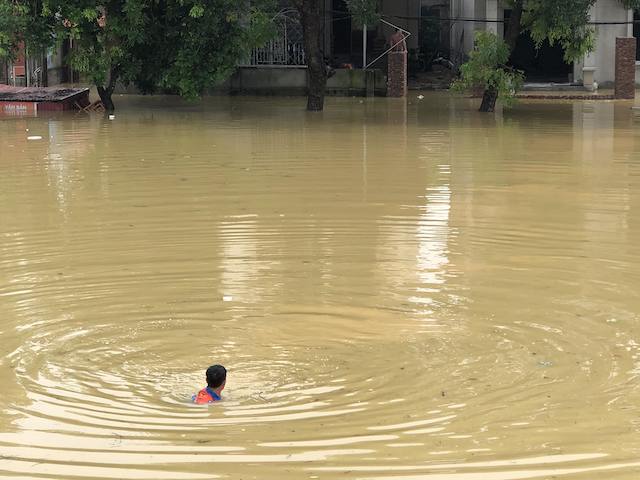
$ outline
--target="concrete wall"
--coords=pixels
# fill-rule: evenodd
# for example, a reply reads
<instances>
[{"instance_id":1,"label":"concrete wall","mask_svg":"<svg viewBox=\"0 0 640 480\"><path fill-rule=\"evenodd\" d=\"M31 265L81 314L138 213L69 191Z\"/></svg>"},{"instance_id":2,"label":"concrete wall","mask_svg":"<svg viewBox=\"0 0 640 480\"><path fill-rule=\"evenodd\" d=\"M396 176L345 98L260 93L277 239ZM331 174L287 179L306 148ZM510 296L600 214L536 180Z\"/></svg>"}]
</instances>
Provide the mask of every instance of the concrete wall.
<instances>
[{"instance_id":1,"label":"concrete wall","mask_svg":"<svg viewBox=\"0 0 640 480\"><path fill-rule=\"evenodd\" d=\"M476 13L482 9L475 4L485 3L483 0L451 0L451 18L453 23L451 30L451 57L454 63L462 63L465 59L466 54L472 50L474 41L474 36L476 28L482 28L483 24L461 21L456 21L456 19L471 19L476 18Z\"/></svg>"},{"instance_id":2,"label":"concrete wall","mask_svg":"<svg viewBox=\"0 0 640 480\"><path fill-rule=\"evenodd\" d=\"M232 78L221 84L208 90L204 95L256 95L305 96L307 92L307 79L305 67L296 68L286 67L240 67ZM377 96L385 96L387 89L387 78L383 71L376 69L370 69L365 72L359 69L338 69L333 77L327 81L327 96L365 96L367 90ZM135 86L118 84L115 94L141 94Z\"/></svg>"},{"instance_id":3,"label":"concrete wall","mask_svg":"<svg viewBox=\"0 0 640 480\"><path fill-rule=\"evenodd\" d=\"M272 95L281 93L291 95L304 95L306 91L307 81L307 71L306 67L263 67L257 68L247 67L243 67L238 69L225 86L232 93L252 93L260 95Z\"/></svg>"},{"instance_id":4,"label":"concrete wall","mask_svg":"<svg viewBox=\"0 0 640 480\"><path fill-rule=\"evenodd\" d=\"M243 67L238 69L231 79L220 86L212 89L211 94L242 94L265 95L306 95L307 89L307 72L306 67ZM327 81L327 94L338 96L365 96L368 89L381 97L386 94L386 75L380 70L370 70L368 78L365 72L359 69L338 69L333 77Z\"/></svg>"},{"instance_id":5,"label":"concrete wall","mask_svg":"<svg viewBox=\"0 0 640 480\"><path fill-rule=\"evenodd\" d=\"M633 36L633 29L632 24L596 25L596 50L574 64L574 77L578 82L583 80L583 67L595 68L595 80L600 87L611 88L615 80L615 43L617 37ZM473 39L475 31L481 29L487 29L495 32L501 37L504 33L504 25L499 23L473 23L460 21L454 22L451 33L452 58L460 62L463 58L473 47ZM504 2L500 0L451 0L451 18L496 19L500 20L504 18ZM631 11L623 7L619 0L598 0L591 12L592 21L599 22L628 22L634 19ZM640 63L637 67L636 83L640 85Z\"/></svg>"},{"instance_id":6,"label":"concrete wall","mask_svg":"<svg viewBox=\"0 0 640 480\"><path fill-rule=\"evenodd\" d=\"M608 83L613 84L615 77L615 60L616 38L629 36L629 25L604 25L602 26L597 26L596 61L596 68L595 79L599 84L604 85ZM596 21L601 22L624 22L629 20L629 15L630 11L622 6L618 0L599 0L596 5Z\"/></svg>"},{"instance_id":7,"label":"concrete wall","mask_svg":"<svg viewBox=\"0 0 640 480\"><path fill-rule=\"evenodd\" d=\"M473 49L475 35L476 31L485 30L492 31L501 38L504 33L504 25L501 23L504 18L504 9L503 2L499 0L451 0L451 17L453 21L451 32L451 38L452 58L456 63L460 63L465 60L465 56ZM455 19L461 19L456 22ZM471 19L477 21L469 21Z\"/></svg>"},{"instance_id":8,"label":"concrete wall","mask_svg":"<svg viewBox=\"0 0 640 480\"><path fill-rule=\"evenodd\" d=\"M338 96L364 96L368 90L374 92L376 96L382 96L386 95L387 85L387 77L381 70L377 69L368 71L368 75L362 70L338 69L333 77L328 80L327 85L327 94Z\"/></svg>"},{"instance_id":9,"label":"concrete wall","mask_svg":"<svg viewBox=\"0 0 640 480\"><path fill-rule=\"evenodd\" d=\"M49 51L47 55L47 79L48 85L53 86L62 83L64 72L64 62L61 45Z\"/></svg>"},{"instance_id":10,"label":"concrete wall","mask_svg":"<svg viewBox=\"0 0 640 480\"><path fill-rule=\"evenodd\" d=\"M493 22L487 24L487 28L496 34L500 38L504 37L505 30L505 26L503 22L504 18L504 13L505 7L503 2L499 0L487 0L486 15L487 20L493 20Z\"/></svg>"},{"instance_id":11,"label":"concrete wall","mask_svg":"<svg viewBox=\"0 0 640 480\"><path fill-rule=\"evenodd\" d=\"M615 79L615 52L616 38L632 35L632 25L596 25L596 49L582 60L575 63L574 68L574 77L578 82L583 80L583 67L595 68L594 77L600 88L609 88L613 86ZM591 20L595 22L626 22L633 18L630 10L624 8L618 0L599 0L591 10Z\"/></svg>"},{"instance_id":12,"label":"concrete wall","mask_svg":"<svg viewBox=\"0 0 640 480\"><path fill-rule=\"evenodd\" d=\"M473 18L480 20L486 18L487 8L487 0L476 0L473 5L474 13ZM473 29L474 31L482 29L486 29L487 25L480 23L469 24Z\"/></svg>"}]
</instances>

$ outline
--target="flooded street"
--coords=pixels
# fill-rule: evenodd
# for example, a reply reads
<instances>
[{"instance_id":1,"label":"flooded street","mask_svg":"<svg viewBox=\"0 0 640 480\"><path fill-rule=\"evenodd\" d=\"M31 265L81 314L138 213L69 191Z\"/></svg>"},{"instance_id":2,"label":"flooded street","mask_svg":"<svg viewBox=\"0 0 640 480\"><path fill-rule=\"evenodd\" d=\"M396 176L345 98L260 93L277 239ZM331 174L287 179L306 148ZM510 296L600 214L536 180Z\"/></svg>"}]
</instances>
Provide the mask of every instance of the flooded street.
<instances>
[{"instance_id":1,"label":"flooded street","mask_svg":"<svg viewBox=\"0 0 640 480\"><path fill-rule=\"evenodd\" d=\"M98 115L49 114L34 119L1 118L0 122L0 479L329 479L403 480L638 479L640 475L640 123L625 102L525 103L496 116L477 114L475 102L427 93L424 100L329 99L324 114L307 114L302 99L211 98L195 105L172 99L120 97L114 121ZM208 408L189 404L190 396L204 385L204 369L215 362L229 369L224 401Z\"/></svg>"}]
</instances>

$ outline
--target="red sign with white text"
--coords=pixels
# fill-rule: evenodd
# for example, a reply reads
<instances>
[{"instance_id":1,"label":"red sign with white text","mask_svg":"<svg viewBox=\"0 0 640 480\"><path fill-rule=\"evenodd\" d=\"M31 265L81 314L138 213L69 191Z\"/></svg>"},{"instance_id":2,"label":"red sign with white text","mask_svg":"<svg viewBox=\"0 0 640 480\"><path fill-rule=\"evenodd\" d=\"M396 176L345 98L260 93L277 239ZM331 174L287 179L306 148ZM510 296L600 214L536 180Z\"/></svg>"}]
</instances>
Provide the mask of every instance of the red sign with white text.
<instances>
[{"instance_id":1,"label":"red sign with white text","mask_svg":"<svg viewBox=\"0 0 640 480\"><path fill-rule=\"evenodd\" d=\"M3 102L0 102L0 116L32 116L37 114L37 103L33 102L20 102L7 101Z\"/></svg>"}]
</instances>

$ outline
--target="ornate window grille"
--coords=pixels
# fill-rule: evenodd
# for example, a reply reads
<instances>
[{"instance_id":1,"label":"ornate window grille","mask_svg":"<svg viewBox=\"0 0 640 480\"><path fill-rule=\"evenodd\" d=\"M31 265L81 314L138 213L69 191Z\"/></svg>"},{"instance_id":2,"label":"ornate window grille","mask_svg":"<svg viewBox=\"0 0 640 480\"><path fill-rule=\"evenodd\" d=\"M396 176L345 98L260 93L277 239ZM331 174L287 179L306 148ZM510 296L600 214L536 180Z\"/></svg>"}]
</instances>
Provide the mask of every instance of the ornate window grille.
<instances>
[{"instance_id":1,"label":"ornate window grille","mask_svg":"<svg viewBox=\"0 0 640 480\"><path fill-rule=\"evenodd\" d=\"M274 17L273 21L276 27L277 33L275 37L262 47L253 49L249 60L244 62L244 65L257 66L297 66L306 65L306 59L304 49L303 29L297 11L293 9L283 9Z\"/></svg>"}]
</instances>

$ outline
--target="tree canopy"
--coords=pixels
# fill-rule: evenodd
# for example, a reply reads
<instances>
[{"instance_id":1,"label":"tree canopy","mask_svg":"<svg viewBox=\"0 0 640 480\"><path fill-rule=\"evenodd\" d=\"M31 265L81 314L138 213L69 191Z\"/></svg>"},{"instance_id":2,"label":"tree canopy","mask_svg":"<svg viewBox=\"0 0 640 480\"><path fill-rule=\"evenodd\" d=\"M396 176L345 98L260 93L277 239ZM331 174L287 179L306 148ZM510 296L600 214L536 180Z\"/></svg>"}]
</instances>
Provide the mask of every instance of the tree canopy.
<instances>
[{"instance_id":1,"label":"tree canopy","mask_svg":"<svg viewBox=\"0 0 640 480\"><path fill-rule=\"evenodd\" d=\"M51 48L64 39L73 40L74 48L69 59L72 67L83 74L95 84L107 109L114 109L111 97L117 82L133 83L145 92L151 92L158 88L168 89L187 97L195 97L211 86L229 76L240 60L247 57L252 48L267 40L272 28L270 13L273 9L273 0L208 0L69 0L0 0L0 57L12 57L19 42L24 42L30 48Z\"/></svg>"},{"instance_id":2,"label":"tree canopy","mask_svg":"<svg viewBox=\"0 0 640 480\"><path fill-rule=\"evenodd\" d=\"M352 19L359 28L361 28L365 25L371 26L376 24L380 19L380 14L378 10L378 0L346 0L347 7Z\"/></svg>"},{"instance_id":3,"label":"tree canopy","mask_svg":"<svg viewBox=\"0 0 640 480\"><path fill-rule=\"evenodd\" d=\"M539 47L546 39L551 45L558 44L563 47L566 61L573 61L593 50L595 46L595 27L589 24L590 20L590 9L596 4L598 0L565 0L561 1L547 0L510 0L514 7L521 3L523 11L520 31L528 30L536 43ZM619 0L627 8L640 8L640 0Z\"/></svg>"}]
</instances>

